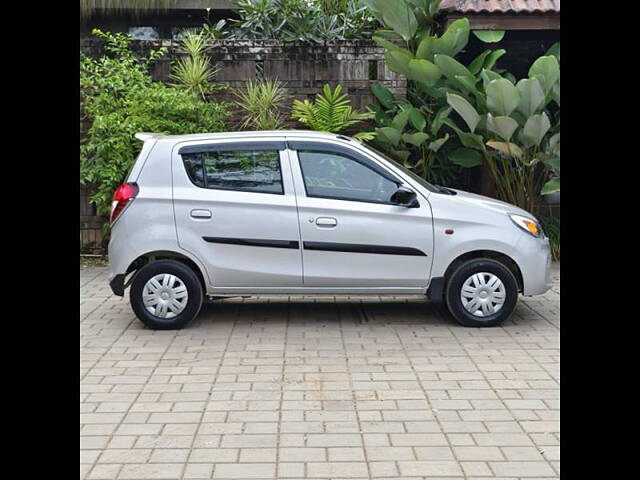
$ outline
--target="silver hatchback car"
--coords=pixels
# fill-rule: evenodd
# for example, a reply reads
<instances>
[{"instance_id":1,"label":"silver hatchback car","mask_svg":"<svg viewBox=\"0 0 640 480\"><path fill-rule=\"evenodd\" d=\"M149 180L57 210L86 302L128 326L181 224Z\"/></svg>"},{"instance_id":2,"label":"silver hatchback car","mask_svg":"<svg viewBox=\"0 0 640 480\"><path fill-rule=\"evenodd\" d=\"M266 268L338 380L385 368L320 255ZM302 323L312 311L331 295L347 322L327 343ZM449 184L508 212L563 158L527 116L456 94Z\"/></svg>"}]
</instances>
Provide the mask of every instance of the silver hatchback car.
<instances>
[{"instance_id":1,"label":"silver hatchback car","mask_svg":"<svg viewBox=\"0 0 640 480\"><path fill-rule=\"evenodd\" d=\"M341 135L303 131L266 131L166 136L142 132L135 136L145 143L125 183L115 191L111 216L112 230L109 246L110 284L114 294L122 296L129 285L131 305L139 319L152 329L180 329L198 314L205 299L246 295L425 295L432 301L443 301L457 321L466 326L481 327L498 325L513 312L520 292L526 296L545 293L551 286L549 243L537 220L524 210L490 198L432 185L368 145Z\"/></svg>"}]
</instances>

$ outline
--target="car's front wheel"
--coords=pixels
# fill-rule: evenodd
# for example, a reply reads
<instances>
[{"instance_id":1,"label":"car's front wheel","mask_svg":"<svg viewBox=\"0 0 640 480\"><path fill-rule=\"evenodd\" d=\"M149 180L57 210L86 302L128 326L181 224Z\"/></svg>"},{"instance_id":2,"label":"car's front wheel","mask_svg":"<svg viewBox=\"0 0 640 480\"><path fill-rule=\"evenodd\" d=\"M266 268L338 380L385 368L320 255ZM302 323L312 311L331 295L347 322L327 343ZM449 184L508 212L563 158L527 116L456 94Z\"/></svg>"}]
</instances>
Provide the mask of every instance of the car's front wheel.
<instances>
[{"instance_id":1,"label":"car's front wheel","mask_svg":"<svg viewBox=\"0 0 640 480\"><path fill-rule=\"evenodd\" d=\"M148 264L143 267L135 274L130 291L130 302L137 317L146 325L155 330L166 330L182 328L198 314L203 302L203 292L201 284L195 273L191 268L180 262L173 260L160 260Z\"/></svg>"},{"instance_id":2,"label":"car's front wheel","mask_svg":"<svg viewBox=\"0 0 640 480\"><path fill-rule=\"evenodd\" d=\"M486 327L497 326L510 316L516 306L518 295L518 285L513 273L503 264L491 259L482 258L468 261L457 268L448 279L445 294L447 307L456 320L464 326L477 327Z\"/></svg>"}]
</instances>

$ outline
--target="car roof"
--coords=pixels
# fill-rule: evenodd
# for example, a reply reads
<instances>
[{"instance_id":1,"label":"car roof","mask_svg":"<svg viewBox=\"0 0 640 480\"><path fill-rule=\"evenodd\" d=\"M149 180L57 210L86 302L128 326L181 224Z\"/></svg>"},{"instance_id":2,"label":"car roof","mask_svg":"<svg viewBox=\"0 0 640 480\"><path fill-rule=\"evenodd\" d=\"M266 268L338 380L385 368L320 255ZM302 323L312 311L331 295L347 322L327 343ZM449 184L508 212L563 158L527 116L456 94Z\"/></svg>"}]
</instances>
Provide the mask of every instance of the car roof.
<instances>
[{"instance_id":1,"label":"car roof","mask_svg":"<svg viewBox=\"0 0 640 480\"><path fill-rule=\"evenodd\" d=\"M136 138L142 141L153 139L163 139L172 140L176 142L186 141L240 138L244 139L253 138L280 137L284 136L291 137L300 137L324 139L330 139L353 140L352 138L342 135L334 133L305 130L272 130L270 131L242 131L228 132L206 133L193 134L171 135L167 135L149 132L142 132L135 134Z\"/></svg>"}]
</instances>

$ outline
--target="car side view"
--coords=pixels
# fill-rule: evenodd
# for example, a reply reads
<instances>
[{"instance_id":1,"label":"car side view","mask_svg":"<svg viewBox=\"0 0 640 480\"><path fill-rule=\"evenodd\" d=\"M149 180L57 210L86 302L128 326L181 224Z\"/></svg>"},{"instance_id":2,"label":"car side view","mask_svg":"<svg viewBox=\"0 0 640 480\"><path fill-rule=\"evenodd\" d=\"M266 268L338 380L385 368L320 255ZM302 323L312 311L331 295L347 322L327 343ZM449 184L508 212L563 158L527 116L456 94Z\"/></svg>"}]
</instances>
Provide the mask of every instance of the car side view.
<instances>
[{"instance_id":1,"label":"car side view","mask_svg":"<svg viewBox=\"0 0 640 480\"><path fill-rule=\"evenodd\" d=\"M520 293L527 296L545 293L551 286L549 243L537 220L526 211L497 200L428 183L398 163L357 140L339 135L306 131L265 131L165 136L146 132L135 135L144 145L127 178L114 194L111 218L112 231L109 245L110 283L113 293L122 297L129 286L131 306L139 319L151 329L179 329L197 316L204 301L218 297L254 295L425 295L433 302L444 302L455 319L464 326L481 327L497 326L513 312Z\"/></svg>"}]
</instances>

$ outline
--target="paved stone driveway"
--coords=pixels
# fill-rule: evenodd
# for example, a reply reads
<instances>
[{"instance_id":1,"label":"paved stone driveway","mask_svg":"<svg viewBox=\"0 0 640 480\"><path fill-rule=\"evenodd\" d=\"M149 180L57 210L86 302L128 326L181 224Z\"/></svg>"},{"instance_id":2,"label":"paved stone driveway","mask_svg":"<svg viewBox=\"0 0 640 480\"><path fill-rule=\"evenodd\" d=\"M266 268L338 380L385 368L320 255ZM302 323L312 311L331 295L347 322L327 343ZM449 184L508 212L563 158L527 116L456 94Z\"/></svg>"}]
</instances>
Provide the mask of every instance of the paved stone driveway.
<instances>
[{"instance_id":1,"label":"paved stone driveway","mask_svg":"<svg viewBox=\"0 0 640 480\"><path fill-rule=\"evenodd\" d=\"M460 327L430 303L398 297L387 303L359 298L281 300L264 298L232 299L204 307L199 318L182 331L155 332L143 327L134 317L127 300L112 296L106 281L106 268L81 268L81 477L92 479L337 479L400 478L404 479L559 478L559 268L555 266L555 287L542 297L521 300L512 318L502 328L474 329Z\"/></svg>"}]
</instances>

